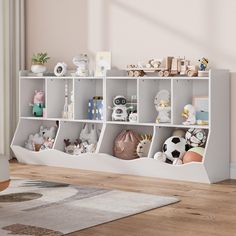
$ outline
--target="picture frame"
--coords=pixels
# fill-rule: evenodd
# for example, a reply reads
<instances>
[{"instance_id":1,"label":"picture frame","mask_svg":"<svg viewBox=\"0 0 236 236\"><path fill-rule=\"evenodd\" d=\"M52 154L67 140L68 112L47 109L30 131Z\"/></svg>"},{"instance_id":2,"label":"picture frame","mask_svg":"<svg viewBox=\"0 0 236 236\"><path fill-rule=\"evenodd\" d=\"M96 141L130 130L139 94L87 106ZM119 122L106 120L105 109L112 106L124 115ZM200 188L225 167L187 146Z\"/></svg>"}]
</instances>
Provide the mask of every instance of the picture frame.
<instances>
[{"instance_id":1,"label":"picture frame","mask_svg":"<svg viewBox=\"0 0 236 236\"><path fill-rule=\"evenodd\" d=\"M96 57L96 65L95 76L101 77L99 76L104 76L106 75L106 71L111 69L111 52L107 51L103 51L101 52L97 52Z\"/></svg>"}]
</instances>

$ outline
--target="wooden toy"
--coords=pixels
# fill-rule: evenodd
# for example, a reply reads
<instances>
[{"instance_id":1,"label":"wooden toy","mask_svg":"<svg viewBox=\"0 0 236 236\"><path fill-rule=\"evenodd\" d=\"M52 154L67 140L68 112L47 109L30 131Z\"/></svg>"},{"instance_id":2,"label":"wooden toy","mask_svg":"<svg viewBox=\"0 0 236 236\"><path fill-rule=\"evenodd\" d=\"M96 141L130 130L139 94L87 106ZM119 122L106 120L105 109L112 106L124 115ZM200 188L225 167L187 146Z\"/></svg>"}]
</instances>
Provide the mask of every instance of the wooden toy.
<instances>
[{"instance_id":1,"label":"wooden toy","mask_svg":"<svg viewBox=\"0 0 236 236\"><path fill-rule=\"evenodd\" d=\"M138 65L132 65L132 64L127 66L127 70L128 76L133 77L138 77L143 76L149 73L156 73L161 77L165 77L177 75L188 76L190 77L197 76L198 72L198 66L194 65L191 65L190 60L183 59L181 58L177 58L168 56L168 57L163 58L162 60L154 59L149 60L148 63L138 63Z\"/></svg>"}]
</instances>

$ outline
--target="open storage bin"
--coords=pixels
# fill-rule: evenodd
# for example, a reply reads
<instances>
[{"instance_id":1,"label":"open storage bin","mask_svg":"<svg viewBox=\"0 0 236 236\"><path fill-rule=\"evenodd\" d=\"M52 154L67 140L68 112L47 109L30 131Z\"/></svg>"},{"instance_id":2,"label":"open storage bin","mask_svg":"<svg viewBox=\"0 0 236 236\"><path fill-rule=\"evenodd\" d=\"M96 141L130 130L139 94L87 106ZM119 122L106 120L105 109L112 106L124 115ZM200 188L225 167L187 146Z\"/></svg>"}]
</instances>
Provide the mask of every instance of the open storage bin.
<instances>
[{"instance_id":1,"label":"open storage bin","mask_svg":"<svg viewBox=\"0 0 236 236\"><path fill-rule=\"evenodd\" d=\"M113 155L113 151L114 141L117 136L118 135L124 130L131 130L136 132L137 134L142 135L148 134L153 136L153 127L151 126L145 126L137 125L139 126L133 125L114 124L107 124L103 135L103 139L101 143L101 145L98 151L101 153L105 153L111 155Z\"/></svg>"},{"instance_id":2,"label":"open storage bin","mask_svg":"<svg viewBox=\"0 0 236 236\"><path fill-rule=\"evenodd\" d=\"M50 120L32 119L27 119L21 118L18 124L17 128L17 132L16 132L13 140L12 145L24 147L25 142L27 141L30 134L34 134L39 132L40 126L44 125L43 126L48 128L54 126L55 126L59 123L55 121L57 120Z\"/></svg>"},{"instance_id":3,"label":"open storage bin","mask_svg":"<svg viewBox=\"0 0 236 236\"><path fill-rule=\"evenodd\" d=\"M65 150L65 146L64 139L71 139L69 140L73 143L76 139L79 139L81 131L86 124L91 131L92 125L97 132L98 140L98 144L102 128L103 125L98 123L91 123L79 122L61 121L60 124L60 128L58 132L57 138L54 147L55 149L64 152Z\"/></svg>"}]
</instances>

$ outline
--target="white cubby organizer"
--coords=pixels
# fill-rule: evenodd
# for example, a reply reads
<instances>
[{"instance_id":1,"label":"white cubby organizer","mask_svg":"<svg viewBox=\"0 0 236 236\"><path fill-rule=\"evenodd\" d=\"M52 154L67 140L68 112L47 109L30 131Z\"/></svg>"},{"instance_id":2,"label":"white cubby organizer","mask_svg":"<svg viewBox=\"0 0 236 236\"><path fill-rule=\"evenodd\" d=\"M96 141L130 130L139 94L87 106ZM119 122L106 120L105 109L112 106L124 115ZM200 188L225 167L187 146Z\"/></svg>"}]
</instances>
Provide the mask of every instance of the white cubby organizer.
<instances>
[{"instance_id":1,"label":"white cubby organizer","mask_svg":"<svg viewBox=\"0 0 236 236\"><path fill-rule=\"evenodd\" d=\"M20 72L20 95L19 102L20 118L11 146L18 160L23 163L55 166L117 173L165 178L188 181L212 183L229 178L230 139L229 112L230 101L229 96L229 72L225 70L210 70L209 77L143 77L131 78L124 75L119 76L91 77L55 77L49 76L35 77L29 76L26 71ZM182 128L187 129L191 127L199 127L205 129L208 135L203 162L194 162L177 166L159 162L153 159L154 154L161 149L164 142L171 134L175 128ZM143 134L147 133L153 135L148 157L131 160L122 160L112 156L113 140L123 129L131 129ZM77 138L82 128L85 123L95 124L101 131L96 151L92 154L83 154L79 156L68 155L64 151L63 138ZM192 103L193 96L209 96L209 126L188 126L182 125L181 113L185 104ZM27 139L29 134L37 132L41 124L49 126L54 125L56 121L60 122L53 149L36 152L30 151L24 148L24 143ZM111 121L111 109L113 97L117 95L123 95L129 98L134 94L137 98L137 109L138 119L136 123ZM157 112L153 104L156 93L163 88L171 92L171 123L159 124L155 123ZM32 99L35 90L45 90L45 105L47 109L47 118L32 117L32 109L29 105ZM88 100L94 96L103 96L104 100L103 120L87 120ZM69 92L73 91L74 101L74 117L70 120L61 119L64 102L64 87L67 80Z\"/></svg>"}]
</instances>

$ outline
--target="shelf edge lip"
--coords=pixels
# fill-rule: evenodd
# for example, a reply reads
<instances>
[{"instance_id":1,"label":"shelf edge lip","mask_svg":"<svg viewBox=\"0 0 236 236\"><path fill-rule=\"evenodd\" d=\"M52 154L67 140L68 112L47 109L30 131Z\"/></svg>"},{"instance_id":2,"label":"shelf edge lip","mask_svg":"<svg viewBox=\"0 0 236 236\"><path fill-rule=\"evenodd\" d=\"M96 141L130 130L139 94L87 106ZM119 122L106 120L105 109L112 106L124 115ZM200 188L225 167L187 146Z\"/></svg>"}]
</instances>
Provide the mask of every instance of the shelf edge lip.
<instances>
[{"instance_id":1,"label":"shelf edge lip","mask_svg":"<svg viewBox=\"0 0 236 236\"><path fill-rule=\"evenodd\" d=\"M146 126L150 126L172 128L184 128L188 129L191 128L210 129L210 126L208 125L190 125L186 126L186 125L166 123L167 124L161 124L146 122L148 123L142 122L136 122L110 121L97 120L79 119L72 119L54 118L49 118L31 117L27 117L21 116L18 118L26 120L30 120L51 121L65 121L70 122L95 123L108 124L125 125L129 125Z\"/></svg>"}]
</instances>

